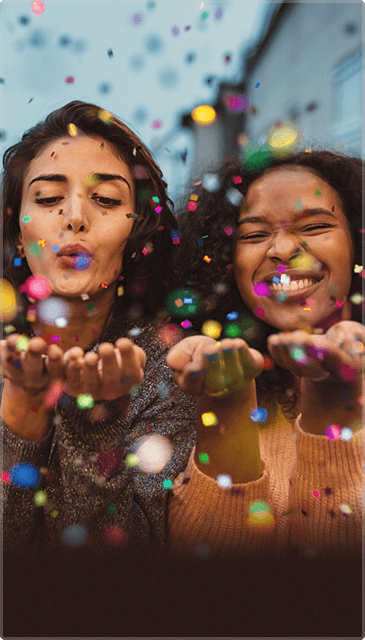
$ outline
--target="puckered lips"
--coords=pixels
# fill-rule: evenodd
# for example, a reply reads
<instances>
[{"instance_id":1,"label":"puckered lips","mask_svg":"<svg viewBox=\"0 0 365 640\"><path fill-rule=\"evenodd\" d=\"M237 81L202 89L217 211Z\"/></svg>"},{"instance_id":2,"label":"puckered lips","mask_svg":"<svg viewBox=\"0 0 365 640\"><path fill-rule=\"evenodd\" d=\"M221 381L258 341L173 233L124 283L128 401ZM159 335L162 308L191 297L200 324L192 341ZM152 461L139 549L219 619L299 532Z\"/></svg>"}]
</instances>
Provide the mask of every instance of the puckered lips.
<instances>
[{"instance_id":1,"label":"puckered lips","mask_svg":"<svg viewBox=\"0 0 365 640\"><path fill-rule=\"evenodd\" d=\"M304 299L311 294L318 285L324 279L324 274L312 269L313 270L292 270L288 269L285 273L285 276L290 276L290 280L289 284L280 282L279 283L273 282L273 278L275 277L279 278L280 276L277 271L271 272L259 281L267 283L270 287L270 294L268 297L275 300L280 293L285 293L286 295L285 301Z\"/></svg>"},{"instance_id":2,"label":"puckered lips","mask_svg":"<svg viewBox=\"0 0 365 640\"><path fill-rule=\"evenodd\" d=\"M82 270L90 265L92 261L92 253L84 246L80 244L75 244L71 245L67 245L61 248L57 253L60 263L64 266L73 268L77 270Z\"/></svg>"}]
</instances>

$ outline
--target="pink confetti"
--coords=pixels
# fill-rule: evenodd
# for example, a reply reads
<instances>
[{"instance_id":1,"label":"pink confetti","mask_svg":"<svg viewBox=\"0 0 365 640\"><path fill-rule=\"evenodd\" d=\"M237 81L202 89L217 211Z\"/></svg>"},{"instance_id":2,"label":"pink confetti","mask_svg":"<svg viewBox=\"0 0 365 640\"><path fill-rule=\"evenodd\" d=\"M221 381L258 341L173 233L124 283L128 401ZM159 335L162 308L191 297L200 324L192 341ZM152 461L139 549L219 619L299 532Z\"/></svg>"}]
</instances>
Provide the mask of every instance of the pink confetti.
<instances>
[{"instance_id":1,"label":"pink confetti","mask_svg":"<svg viewBox=\"0 0 365 640\"><path fill-rule=\"evenodd\" d=\"M70 76L68 76L65 81L67 82L65 83L72 84L74 81L74 77Z\"/></svg>"},{"instance_id":2,"label":"pink confetti","mask_svg":"<svg viewBox=\"0 0 365 640\"><path fill-rule=\"evenodd\" d=\"M142 254L147 255L148 251L146 247L145 246L142 250Z\"/></svg>"},{"instance_id":3,"label":"pink confetti","mask_svg":"<svg viewBox=\"0 0 365 640\"><path fill-rule=\"evenodd\" d=\"M328 439L333 440L339 440L341 435L341 427L338 425L331 425L325 429L325 435Z\"/></svg>"},{"instance_id":4,"label":"pink confetti","mask_svg":"<svg viewBox=\"0 0 365 640\"><path fill-rule=\"evenodd\" d=\"M233 182L236 184L238 184L242 183L242 178L239 176L237 176L233 178Z\"/></svg>"},{"instance_id":5,"label":"pink confetti","mask_svg":"<svg viewBox=\"0 0 365 640\"><path fill-rule=\"evenodd\" d=\"M225 233L229 236L233 233L233 229L232 227L228 227L224 229Z\"/></svg>"},{"instance_id":6,"label":"pink confetti","mask_svg":"<svg viewBox=\"0 0 365 640\"><path fill-rule=\"evenodd\" d=\"M36 15L40 15L44 12L45 8L44 2L43 2L40 0L33 0L35 1L31 2L31 8L34 14Z\"/></svg>"},{"instance_id":7,"label":"pink confetti","mask_svg":"<svg viewBox=\"0 0 365 640\"><path fill-rule=\"evenodd\" d=\"M187 329L192 327L192 323L188 320L185 320L180 323L180 325L185 329Z\"/></svg>"},{"instance_id":8,"label":"pink confetti","mask_svg":"<svg viewBox=\"0 0 365 640\"><path fill-rule=\"evenodd\" d=\"M266 317L265 316L265 310L263 308L257 307L254 310L255 315L260 318Z\"/></svg>"},{"instance_id":9,"label":"pink confetti","mask_svg":"<svg viewBox=\"0 0 365 640\"><path fill-rule=\"evenodd\" d=\"M357 380L358 374L357 370L349 365L345 364L341 364L338 369L338 374L341 378L343 380L346 382L353 382Z\"/></svg>"},{"instance_id":10,"label":"pink confetti","mask_svg":"<svg viewBox=\"0 0 365 640\"><path fill-rule=\"evenodd\" d=\"M197 206L197 203L192 201L189 201L188 205L187 206L188 210L192 210L192 211L196 210Z\"/></svg>"},{"instance_id":11,"label":"pink confetti","mask_svg":"<svg viewBox=\"0 0 365 640\"><path fill-rule=\"evenodd\" d=\"M266 297L270 295L270 287L267 283L263 282L256 282L254 285L253 290L255 294L256 295L260 297Z\"/></svg>"},{"instance_id":12,"label":"pink confetti","mask_svg":"<svg viewBox=\"0 0 365 640\"><path fill-rule=\"evenodd\" d=\"M343 305L343 304L340 300L336 300L335 303L334 303L337 308L341 308Z\"/></svg>"},{"instance_id":13,"label":"pink confetti","mask_svg":"<svg viewBox=\"0 0 365 640\"><path fill-rule=\"evenodd\" d=\"M282 264L277 267L276 271L281 274L286 272L285 271L287 270L287 266L283 264Z\"/></svg>"},{"instance_id":14,"label":"pink confetti","mask_svg":"<svg viewBox=\"0 0 365 640\"><path fill-rule=\"evenodd\" d=\"M63 393L64 385L62 380L58 379L53 382L47 392L44 401L44 403L47 408L51 408L55 407L61 397Z\"/></svg>"},{"instance_id":15,"label":"pink confetti","mask_svg":"<svg viewBox=\"0 0 365 640\"><path fill-rule=\"evenodd\" d=\"M160 213L162 210L163 209L162 206L158 205L158 206L154 208L156 209L154 209L156 213Z\"/></svg>"},{"instance_id":16,"label":"pink confetti","mask_svg":"<svg viewBox=\"0 0 365 640\"><path fill-rule=\"evenodd\" d=\"M314 490L312 490L312 493L313 497L318 498L316 499L320 498L320 493L318 491Z\"/></svg>"}]
</instances>

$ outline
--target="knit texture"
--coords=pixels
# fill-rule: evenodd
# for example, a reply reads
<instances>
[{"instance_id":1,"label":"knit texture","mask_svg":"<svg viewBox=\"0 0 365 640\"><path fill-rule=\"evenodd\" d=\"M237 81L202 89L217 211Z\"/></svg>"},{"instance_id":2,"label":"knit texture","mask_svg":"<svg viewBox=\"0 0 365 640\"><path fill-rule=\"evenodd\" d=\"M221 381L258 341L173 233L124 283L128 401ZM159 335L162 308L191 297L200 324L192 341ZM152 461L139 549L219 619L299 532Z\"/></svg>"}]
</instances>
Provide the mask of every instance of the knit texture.
<instances>
[{"instance_id":1,"label":"knit texture","mask_svg":"<svg viewBox=\"0 0 365 640\"><path fill-rule=\"evenodd\" d=\"M169 551L176 556L245 557L249 558L268 557L279 558L300 556L311 558L341 558L361 557L362 511L362 431L356 432L349 441L335 440L302 431L299 418L291 423L279 410L272 425L260 428L259 434L262 475L258 480L242 484L233 484L226 488L220 487L217 481L201 472L195 464L193 450L186 470L175 479L169 506ZM260 521L268 507L274 518ZM249 514L250 508L260 512L260 502L262 514L256 517Z\"/></svg>"},{"instance_id":2,"label":"knit texture","mask_svg":"<svg viewBox=\"0 0 365 640\"><path fill-rule=\"evenodd\" d=\"M128 319L120 306L109 327L97 341L87 347L84 351L96 350L101 342L114 342L121 337L127 337L146 351L147 359L144 378L140 386L132 395L128 413L124 416L108 409L107 415L97 415L93 409L79 409L74 399L63 395L54 411L53 428L46 438L39 442L24 441L16 436L2 423L3 469L8 470L14 465L27 461L39 469L44 466L48 471L43 475L38 487L21 488L10 482L3 484L3 539L5 553L25 552L30 553L39 549L67 549L67 528L73 525L82 525L87 534L85 545L97 554L121 545L140 548L150 544L161 550L165 543L168 484L185 468L195 442L196 404L194 399L183 394L173 380L172 373L165 360L169 346L161 340L160 327L156 324ZM172 445L172 457L158 473L144 473L138 467L126 464L127 454L133 454L137 443L141 439L154 434L164 436ZM38 489L46 491L47 501L44 506L35 506L34 497Z\"/></svg>"}]
</instances>

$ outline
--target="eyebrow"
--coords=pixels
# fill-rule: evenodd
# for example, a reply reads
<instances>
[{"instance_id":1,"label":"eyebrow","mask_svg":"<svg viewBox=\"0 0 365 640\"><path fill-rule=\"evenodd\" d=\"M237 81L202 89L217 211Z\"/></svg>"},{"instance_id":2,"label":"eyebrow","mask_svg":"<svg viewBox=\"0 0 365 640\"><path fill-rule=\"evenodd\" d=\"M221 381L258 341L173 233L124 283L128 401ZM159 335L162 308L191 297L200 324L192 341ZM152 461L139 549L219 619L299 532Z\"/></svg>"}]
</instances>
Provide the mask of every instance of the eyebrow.
<instances>
[{"instance_id":1,"label":"eyebrow","mask_svg":"<svg viewBox=\"0 0 365 640\"><path fill-rule=\"evenodd\" d=\"M31 181L28 186L28 192L31 185L38 181L64 182L68 182L67 176L60 174L44 174L39 176L38 176ZM131 187L128 181L124 177L117 174L92 173L91 176L101 182L111 181L116 180L122 181L128 185L130 191L131 191Z\"/></svg>"},{"instance_id":2,"label":"eyebrow","mask_svg":"<svg viewBox=\"0 0 365 640\"><path fill-rule=\"evenodd\" d=\"M318 215L328 215L337 220L336 216L328 210L323 208L316 208L314 209L306 209L301 212L297 212L293 219L296 221L301 219L302 214L305 213L308 214L302 217L306 218ZM240 225L247 222L269 223L271 222L264 216L258 216L252 215L254 216L247 216L238 222L239 226Z\"/></svg>"}]
</instances>

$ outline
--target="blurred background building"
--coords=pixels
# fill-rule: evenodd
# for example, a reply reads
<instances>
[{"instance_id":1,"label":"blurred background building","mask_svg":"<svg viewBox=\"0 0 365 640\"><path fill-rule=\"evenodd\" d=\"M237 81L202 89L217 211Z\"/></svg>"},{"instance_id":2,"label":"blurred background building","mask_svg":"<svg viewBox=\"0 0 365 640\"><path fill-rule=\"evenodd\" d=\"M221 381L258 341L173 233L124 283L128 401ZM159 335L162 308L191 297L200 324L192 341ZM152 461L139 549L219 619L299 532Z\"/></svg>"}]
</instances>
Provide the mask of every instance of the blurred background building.
<instances>
[{"instance_id":1,"label":"blurred background building","mask_svg":"<svg viewBox=\"0 0 365 640\"><path fill-rule=\"evenodd\" d=\"M298 130L302 148L323 146L362 157L362 18L365 2L290 2L251 0L208 0L193 3L189 0L147 2L140 0L77 0L39 0L35 3L27 0L3 0L0 4L0 15L3 38L0 85L3 95L0 131L0 152L17 142L25 130L34 125L52 111L72 100L93 102L123 119L152 151L169 186L169 194L177 205L188 184L201 179L203 173L230 155L241 155L251 144L264 145L279 125L289 124ZM34 4L42 9L35 12L32 8Z\"/></svg>"},{"instance_id":2,"label":"blurred background building","mask_svg":"<svg viewBox=\"0 0 365 640\"><path fill-rule=\"evenodd\" d=\"M242 76L240 82L234 85L221 84L214 105L217 115L215 122L208 128L199 126L186 116L182 120L182 125L189 128L193 135L194 157L190 165L191 177L199 181L201 175L230 155L240 155L249 144L264 145L274 128L289 123L300 131L300 148L325 148L363 157L362 144L362 80L363 72L362 45L362 23L363 3L334 3L284 2L272 5L266 14L260 36L242 60ZM242 111L235 111L232 107L232 96L246 100L246 108Z\"/></svg>"}]
</instances>

